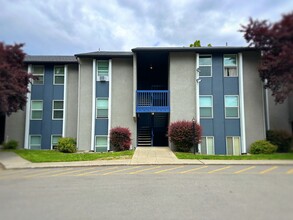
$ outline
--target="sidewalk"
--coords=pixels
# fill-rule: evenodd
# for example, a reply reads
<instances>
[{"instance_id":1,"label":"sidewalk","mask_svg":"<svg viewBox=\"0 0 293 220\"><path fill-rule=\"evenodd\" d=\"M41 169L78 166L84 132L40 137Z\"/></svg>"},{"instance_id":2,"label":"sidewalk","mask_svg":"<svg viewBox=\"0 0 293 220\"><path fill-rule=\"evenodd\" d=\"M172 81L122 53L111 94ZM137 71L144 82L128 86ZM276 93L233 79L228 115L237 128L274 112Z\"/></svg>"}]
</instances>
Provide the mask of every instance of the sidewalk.
<instances>
[{"instance_id":1,"label":"sidewalk","mask_svg":"<svg viewBox=\"0 0 293 220\"><path fill-rule=\"evenodd\" d=\"M293 160L188 160L178 159L168 147L140 147L136 149L132 159L110 160L79 161L75 162L60 162L38 163L33 163L26 160L22 158L13 152L0 152L0 162L5 169L17 169L40 168L50 168L73 167L103 166L111 166L142 165L208 165L293 165Z\"/></svg>"}]
</instances>

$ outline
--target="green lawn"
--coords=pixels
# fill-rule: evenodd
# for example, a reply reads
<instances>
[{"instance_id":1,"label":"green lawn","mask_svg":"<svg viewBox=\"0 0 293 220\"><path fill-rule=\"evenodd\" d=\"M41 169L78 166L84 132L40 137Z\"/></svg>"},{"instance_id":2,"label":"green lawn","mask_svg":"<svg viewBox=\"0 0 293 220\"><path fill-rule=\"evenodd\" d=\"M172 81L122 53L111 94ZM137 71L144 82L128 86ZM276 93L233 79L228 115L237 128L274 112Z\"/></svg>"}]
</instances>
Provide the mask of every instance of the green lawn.
<instances>
[{"instance_id":1,"label":"green lawn","mask_svg":"<svg viewBox=\"0 0 293 220\"><path fill-rule=\"evenodd\" d=\"M93 153L62 153L57 151L49 150L27 150L21 149L19 150L14 150L12 151L16 153L23 158L29 161L38 163L41 162L60 162L81 161L102 160L124 159L131 159L133 155L134 151L133 150L118 152Z\"/></svg>"},{"instance_id":2,"label":"green lawn","mask_svg":"<svg viewBox=\"0 0 293 220\"><path fill-rule=\"evenodd\" d=\"M189 153L175 152L175 156L176 155L178 159L189 159L216 160L293 160L293 153L284 153L266 154L246 155L237 156L221 155L204 155Z\"/></svg>"}]
</instances>

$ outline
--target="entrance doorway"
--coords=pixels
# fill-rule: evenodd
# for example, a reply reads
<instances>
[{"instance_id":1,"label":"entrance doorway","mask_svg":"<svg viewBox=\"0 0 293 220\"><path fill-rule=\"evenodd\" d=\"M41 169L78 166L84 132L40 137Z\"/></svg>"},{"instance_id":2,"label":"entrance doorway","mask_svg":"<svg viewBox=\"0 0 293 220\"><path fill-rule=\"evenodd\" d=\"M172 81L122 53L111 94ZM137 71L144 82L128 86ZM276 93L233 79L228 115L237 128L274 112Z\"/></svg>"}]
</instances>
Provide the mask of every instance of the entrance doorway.
<instances>
[{"instance_id":1,"label":"entrance doorway","mask_svg":"<svg viewBox=\"0 0 293 220\"><path fill-rule=\"evenodd\" d=\"M0 143L1 145L4 141L5 137L5 115L0 115Z\"/></svg>"},{"instance_id":2,"label":"entrance doorway","mask_svg":"<svg viewBox=\"0 0 293 220\"><path fill-rule=\"evenodd\" d=\"M137 145L140 146L168 146L168 138L167 136L169 120L169 113L139 113L137 119L138 117L137 130Z\"/></svg>"}]
</instances>

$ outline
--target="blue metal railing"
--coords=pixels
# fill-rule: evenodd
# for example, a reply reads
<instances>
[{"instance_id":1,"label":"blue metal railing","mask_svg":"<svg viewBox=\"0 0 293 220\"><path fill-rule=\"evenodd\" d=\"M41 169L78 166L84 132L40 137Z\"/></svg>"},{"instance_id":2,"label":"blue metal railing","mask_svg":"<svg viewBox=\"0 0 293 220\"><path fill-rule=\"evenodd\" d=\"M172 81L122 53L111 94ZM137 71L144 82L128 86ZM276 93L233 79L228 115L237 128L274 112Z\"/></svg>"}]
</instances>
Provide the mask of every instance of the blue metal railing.
<instances>
[{"instance_id":1,"label":"blue metal railing","mask_svg":"<svg viewBox=\"0 0 293 220\"><path fill-rule=\"evenodd\" d=\"M137 112L170 112L169 90L139 90L137 91L136 108Z\"/></svg>"}]
</instances>

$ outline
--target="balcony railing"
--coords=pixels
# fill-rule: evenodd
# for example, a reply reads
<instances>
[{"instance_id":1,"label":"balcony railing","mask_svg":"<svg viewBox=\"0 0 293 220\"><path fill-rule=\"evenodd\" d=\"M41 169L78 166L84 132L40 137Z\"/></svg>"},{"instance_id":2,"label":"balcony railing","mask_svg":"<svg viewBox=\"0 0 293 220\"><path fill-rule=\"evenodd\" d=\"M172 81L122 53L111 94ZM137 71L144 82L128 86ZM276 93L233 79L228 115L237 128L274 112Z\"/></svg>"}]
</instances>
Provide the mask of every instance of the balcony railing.
<instances>
[{"instance_id":1,"label":"balcony railing","mask_svg":"<svg viewBox=\"0 0 293 220\"><path fill-rule=\"evenodd\" d=\"M139 90L137 91L136 108L136 112L138 113L157 112L170 112L169 90Z\"/></svg>"}]
</instances>

